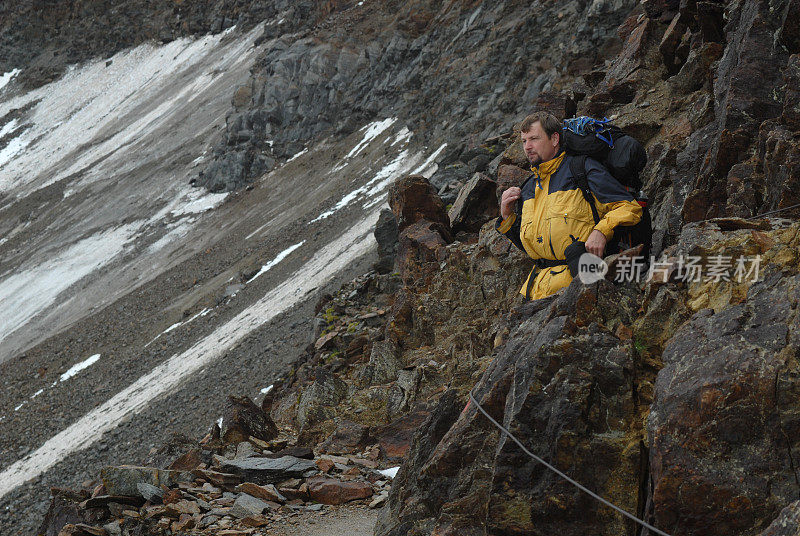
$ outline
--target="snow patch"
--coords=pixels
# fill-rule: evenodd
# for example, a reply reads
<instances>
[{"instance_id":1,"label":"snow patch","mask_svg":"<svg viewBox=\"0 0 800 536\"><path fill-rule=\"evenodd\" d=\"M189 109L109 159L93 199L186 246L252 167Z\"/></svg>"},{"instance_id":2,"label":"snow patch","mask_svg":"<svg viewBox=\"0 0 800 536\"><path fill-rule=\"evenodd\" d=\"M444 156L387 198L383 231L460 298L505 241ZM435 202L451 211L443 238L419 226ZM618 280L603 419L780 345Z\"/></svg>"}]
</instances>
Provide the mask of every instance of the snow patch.
<instances>
[{"instance_id":1,"label":"snow patch","mask_svg":"<svg viewBox=\"0 0 800 536\"><path fill-rule=\"evenodd\" d=\"M447 143L444 143L422 164L417 168L410 173L413 174L421 174L427 178L430 178L436 171L439 166L433 164L435 159L436 159L447 146ZM433 169L429 169L433 165L434 165Z\"/></svg>"},{"instance_id":2,"label":"snow patch","mask_svg":"<svg viewBox=\"0 0 800 536\"><path fill-rule=\"evenodd\" d=\"M406 144L414 134L405 126L395 137L393 141L391 142L390 146L394 146L398 143Z\"/></svg>"},{"instance_id":3,"label":"snow patch","mask_svg":"<svg viewBox=\"0 0 800 536\"><path fill-rule=\"evenodd\" d=\"M297 244L291 246L277 255L274 259L265 265L251 278L246 282L248 284L264 273L268 271L305 243L305 240Z\"/></svg>"},{"instance_id":4,"label":"snow patch","mask_svg":"<svg viewBox=\"0 0 800 536\"><path fill-rule=\"evenodd\" d=\"M0 168L1 168L10 161L26 147L28 143L22 137L18 137L11 140L6 147L0 150Z\"/></svg>"},{"instance_id":5,"label":"snow patch","mask_svg":"<svg viewBox=\"0 0 800 536\"><path fill-rule=\"evenodd\" d=\"M265 388L261 389L260 392L262 394L266 394L270 392L272 390L273 386L274 385L270 385Z\"/></svg>"},{"instance_id":6,"label":"snow patch","mask_svg":"<svg viewBox=\"0 0 800 536\"><path fill-rule=\"evenodd\" d=\"M0 75L0 91L14 78L22 71L18 69L15 69L11 71Z\"/></svg>"},{"instance_id":7,"label":"snow patch","mask_svg":"<svg viewBox=\"0 0 800 536\"><path fill-rule=\"evenodd\" d=\"M215 208L221 204L230 193L211 193L204 195L205 191L201 189L196 189L196 193L193 195L190 194L190 202L179 208L171 211L172 216L178 216L201 213Z\"/></svg>"},{"instance_id":8,"label":"snow patch","mask_svg":"<svg viewBox=\"0 0 800 536\"><path fill-rule=\"evenodd\" d=\"M308 148L304 148L304 149L291 157L285 162L288 163L298 158L304 154L308 152Z\"/></svg>"},{"instance_id":9,"label":"snow patch","mask_svg":"<svg viewBox=\"0 0 800 536\"><path fill-rule=\"evenodd\" d=\"M139 222L103 231L79 241L61 252L54 253L50 261L34 267L22 267L10 276L0 282L0 301L4 302L0 310L0 341L12 333L30 319L53 303L61 292L65 290L88 274L106 265L122 252L143 224Z\"/></svg>"},{"instance_id":10,"label":"snow patch","mask_svg":"<svg viewBox=\"0 0 800 536\"><path fill-rule=\"evenodd\" d=\"M395 467L389 468L383 470L379 470L378 472L383 475L393 479L396 475L399 469L399 466Z\"/></svg>"},{"instance_id":11,"label":"snow patch","mask_svg":"<svg viewBox=\"0 0 800 536\"><path fill-rule=\"evenodd\" d=\"M368 208L382 201L381 196L391 183L398 177L407 171L411 167L417 163L421 156L420 154L409 156L409 150L403 150L397 157L378 171L374 177L363 186L345 195L334 207L318 216L309 222L311 224L329 217L349 204L360 197L366 196L371 199L366 203L365 208ZM372 202L377 196L379 201Z\"/></svg>"},{"instance_id":12,"label":"snow patch","mask_svg":"<svg viewBox=\"0 0 800 536\"><path fill-rule=\"evenodd\" d=\"M356 155L374 139L390 127L397 121L397 118L388 118L381 121L377 121L363 127L359 130L365 130L364 138L346 155L345 159L349 159Z\"/></svg>"},{"instance_id":13,"label":"snow patch","mask_svg":"<svg viewBox=\"0 0 800 536\"><path fill-rule=\"evenodd\" d=\"M18 123L16 119L12 119L12 120L5 124L1 130L0 128L0 138L2 138L13 131L16 127Z\"/></svg>"},{"instance_id":14,"label":"snow patch","mask_svg":"<svg viewBox=\"0 0 800 536\"><path fill-rule=\"evenodd\" d=\"M75 376L80 372L91 366L99 360L102 354L94 354L85 360L75 365L68 370L59 377L59 382L63 382L70 379Z\"/></svg>"}]
</instances>

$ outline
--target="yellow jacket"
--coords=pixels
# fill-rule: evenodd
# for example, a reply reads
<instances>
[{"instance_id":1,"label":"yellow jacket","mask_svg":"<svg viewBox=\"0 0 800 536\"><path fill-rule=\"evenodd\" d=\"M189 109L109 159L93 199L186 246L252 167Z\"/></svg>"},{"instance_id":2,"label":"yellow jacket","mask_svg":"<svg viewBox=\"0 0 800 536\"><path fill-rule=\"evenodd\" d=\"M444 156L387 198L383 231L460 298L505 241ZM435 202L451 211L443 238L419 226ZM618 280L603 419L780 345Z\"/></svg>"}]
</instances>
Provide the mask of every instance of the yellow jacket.
<instances>
[{"instance_id":1,"label":"yellow jacket","mask_svg":"<svg viewBox=\"0 0 800 536\"><path fill-rule=\"evenodd\" d=\"M513 213L501 222L499 218L495 228L534 259L565 260L564 249L575 241L586 241L592 230L597 229L610 241L613 236L614 228L620 225L633 225L639 222L642 216L642 208L628 191L597 161L587 157L585 166L588 182L601 220L595 224L591 209L583 194L573 179L569 164L571 157L562 152L557 157L532 168L533 173L523 185L521 197L522 205L521 213ZM550 295L571 283L572 277L566 265L547 268L534 268L520 292L531 299L539 299Z\"/></svg>"}]
</instances>

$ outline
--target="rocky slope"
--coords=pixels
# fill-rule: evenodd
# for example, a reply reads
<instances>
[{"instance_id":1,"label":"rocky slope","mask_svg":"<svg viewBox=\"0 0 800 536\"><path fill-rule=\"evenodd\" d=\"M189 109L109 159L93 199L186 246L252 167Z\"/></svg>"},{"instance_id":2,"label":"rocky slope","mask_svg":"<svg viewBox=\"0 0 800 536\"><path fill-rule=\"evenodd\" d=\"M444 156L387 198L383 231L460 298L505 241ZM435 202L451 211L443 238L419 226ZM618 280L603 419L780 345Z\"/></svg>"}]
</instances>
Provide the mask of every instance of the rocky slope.
<instances>
[{"instance_id":1,"label":"rocky slope","mask_svg":"<svg viewBox=\"0 0 800 536\"><path fill-rule=\"evenodd\" d=\"M312 448L317 456L364 456L380 466L401 463L374 534L640 534L640 527L595 502L530 459L467 402L470 389L482 406L533 451L604 497L673 535L796 534L800 491L800 387L798 293L799 210L793 208L770 218L761 214L796 204L800 189L798 99L800 44L795 24L800 2L676 2L649 0L636 7L610 3L560 4L537 12L512 2L475 5L448 3L430 11L364 4L297 41L272 41L265 50L264 71L254 70L252 85L237 92L226 141L201 179L214 190L235 187L286 154L299 139L352 129L343 118L364 114L401 115L418 106L416 118L433 138L475 136L475 141L454 143L430 182L416 175L397 181L390 192L391 213L378 228L383 256L376 268L317 304L315 341L252 415L272 436L279 430L295 448ZM610 278L588 286L577 281L553 298L522 304L516 292L531 264L492 229L500 190L525 178L525 161L510 125L533 105L566 116L574 112L611 117L646 144L650 161L644 177L653 212L660 271L649 281L619 283ZM245 501L230 462L241 450L255 460L279 449L252 428L236 431L242 416L229 412L220 429L197 448L207 453L193 465L215 490L194 482L182 491L210 505L141 522L160 500L138 489L123 495L143 509L127 515L105 504L93 526L124 518L122 533L161 534L182 529L214 533L210 500ZM543 46L518 37L538 27L555 35L604 10L629 13L616 40L589 25L584 29L609 47L592 44L589 56L561 40L547 40L556 56L536 55ZM704 263L760 255L758 277L686 279L684 259L695 255ZM367 37L386 47L372 64ZM528 79L529 69L552 76L538 87ZM386 81L384 88L360 81L368 72ZM391 30L370 34L360 19ZM347 92L326 85L333 79L349 81ZM466 53L470 38L481 44L473 58ZM85 503L71 523L87 523ZM91 500L89 491L68 499L73 503ZM111 495L105 480L94 498ZM228 486L240 495L213 497ZM166 481L161 495L182 487ZM525 59L518 73L511 58ZM444 67L465 69L455 77Z\"/></svg>"}]
</instances>

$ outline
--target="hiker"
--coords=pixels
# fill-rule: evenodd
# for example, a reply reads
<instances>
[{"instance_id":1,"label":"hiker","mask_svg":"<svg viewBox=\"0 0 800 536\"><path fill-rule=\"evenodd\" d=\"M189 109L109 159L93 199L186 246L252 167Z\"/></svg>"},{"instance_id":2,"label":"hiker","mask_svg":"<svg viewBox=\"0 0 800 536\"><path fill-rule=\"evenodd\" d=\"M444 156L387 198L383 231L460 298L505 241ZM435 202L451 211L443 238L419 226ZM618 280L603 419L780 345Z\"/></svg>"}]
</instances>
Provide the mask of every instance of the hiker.
<instances>
[{"instance_id":1,"label":"hiker","mask_svg":"<svg viewBox=\"0 0 800 536\"><path fill-rule=\"evenodd\" d=\"M602 258L608 243L614 235L614 229L620 225L630 226L638 223L642 217L642 208L631 193L602 165L596 159L567 155L562 148L562 124L556 117L547 112L537 112L525 118L521 125L521 139L533 173L520 188L512 187L503 192L501 200L501 217L497 220L496 229L510 240L515 246L529 255L536 263L519 293L530 299L539 299L550 295L567 286L577 272L578 260L583 253L588 252ZM588 181L588 191L579 187L573 160L584 159L585 177ZM595 212L586 200L590 194L595 203Z\"/></svg>"}]
</instances>

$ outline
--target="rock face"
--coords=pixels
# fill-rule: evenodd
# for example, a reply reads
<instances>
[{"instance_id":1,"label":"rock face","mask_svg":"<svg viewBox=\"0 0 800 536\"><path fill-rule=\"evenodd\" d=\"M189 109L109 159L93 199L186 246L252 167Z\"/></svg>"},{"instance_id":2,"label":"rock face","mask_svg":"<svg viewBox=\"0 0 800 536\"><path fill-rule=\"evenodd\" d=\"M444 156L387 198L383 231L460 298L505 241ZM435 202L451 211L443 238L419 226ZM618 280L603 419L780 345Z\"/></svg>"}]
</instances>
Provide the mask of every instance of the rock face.
<instances>
[{"instance_id":1,"label":"rock face","mask_svg":"<svg viewBox=\"0 0 800 536\"><path fill-rule=\"evenodd\" d=\"M427 0L415 0L398 7L390 3L328 2L296 6L293 23L282 36L264 41L261 59L253 70L249 100L242 98L227 118L226 132L214 151L214 160L202 173L196 183L214 190L239 188L278 162L299 152L309 141L328 135L348 135L372 120L398 116L412 130L440 143L471 135L481 139L506 133L516 119L511 117L527 114L543 93L549 106L564 109L569 97L548 93L554 86L569 86L565 74L583 72L603 63L620 43L614 29L637 3L631 0L620 0L590 5L574 0L531 10L528 2L517 0L474 3L464 2L444 3ZM436 184L448 203L453 201L460 185L477 171L483 172L494 156L480 149L471 155L459 150L453 163L463 171L441 178L448 184ZM538 39L523 39L518 36L536 34Z\"/></svg>"},{"instance_id":2,"label":"rock face","mask_svg":"<svg viewBox=\"0 0 800 536\"><path fill-rule=\"evenodd\" d=\"M171 41L180 37L221 31L234 25L249 27L260 21L272 19L283 10L291 9L289 20L304 19L312 7L302 2L228 2L221 0L179 3L164 0L155 2L108 0L83 4L59 1L53 2L36 0L22 3L6 3L0 10L0 71L6 72L16 68L28 67L22 75L28 87L38 86L57 78L70 64L96 57L108 57L125 48L140 44L148 40Z\"/></svg>"},{"instance_id":3,"label":"rock face","mask_svg":"<svg viewBox=\"0 0 800 536\"><path fill-rule=\"evenodd\" d=\"M621 340L606 326L630 323L635 309L635 294L607 283L586 288L576 281L562 296L518 310L524 318L473 390L481 405L531 449L588 486L634 512L638 506L644 451L635 431L641 427L632 375L638 357L630 340ZM627 531L625 519L590 501L582 493L544 469L509 442L470 404L449 424L446 419L457 415L443 407L439 422L432 420L422 429L450 427L437 443L422 434L417 435L408 463L414 463L398 476L390 495L390 508L376 530L376 534L468 534L507 533L619 534ZM578 508L583 513L577 519L569 514ZM420 441L428 446L424 450L416 446Z\"/></svg>"},{"instance_id":4,"label":"rock face","mask_svg":"<svg viewBox=\"0 0 800 536\"><path fill-rule=\"evenodd\" d=\"M664 367L658 374L648 424L655 518L660 526L673 527L679 533L725 534L752 534L765 527L797 494L800 477L797 461L800 450L800 397L800 365L796 356L800 341L797 305L800 298L800 277L783 273L770 262L762 281L750 285L742 302L720 307L719 299L689 302L695 307L712 306L716 309L701 308L677 331L662 353ZM678 248L707 251L720 235L725 236L728 247L743 250L759 248L766 259L780 261L797 238L796 227L754 235L752 230L721 232L708 225L687 227ZM706 237L696 243L695 237ZM693 292L707 294L699 289Z\"/></svg>"}]
</instances>

